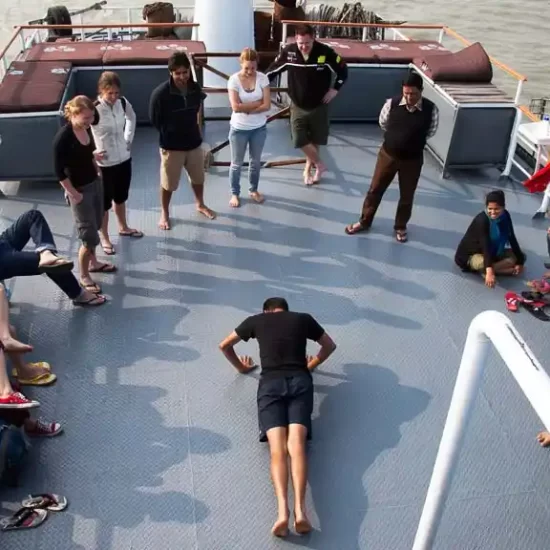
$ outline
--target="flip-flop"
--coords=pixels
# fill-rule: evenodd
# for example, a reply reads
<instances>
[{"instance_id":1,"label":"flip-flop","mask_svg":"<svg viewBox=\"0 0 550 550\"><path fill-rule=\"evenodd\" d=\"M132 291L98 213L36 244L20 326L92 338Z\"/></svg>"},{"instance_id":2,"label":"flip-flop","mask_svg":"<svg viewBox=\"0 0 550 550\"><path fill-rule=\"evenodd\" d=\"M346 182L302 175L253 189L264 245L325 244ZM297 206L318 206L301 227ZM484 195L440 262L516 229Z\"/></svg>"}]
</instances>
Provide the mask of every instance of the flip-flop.
<instances>
[{"instance_id":1,"label":"flip-flop","mask_svg":"<svg viewBox=\"0 0 550 550\"><path fill-rule=\"evenodd\" d=\"M67 498L56 494L36 494L34 495L30 495L22 501L22 507L28 509L45 509L58 512L66 509L68 504Z\"/></svg>"},{"instance_id":2,"label":"flip-flop","mask_svg":"<svg viewBox=\"0 0 550 550\"><path fill-rule=\"evenodd\" d=\"M32 368L41 368L46 370L47 371L51 371L51 366L49 363L45 362L31 362L26 365ZM16 378L18 377L16 368L12 369L12 376Z\"/></svg>"},{"instance_id":3,"label":"flip-flop","mask_svg":"<svg viewBox=\"0 0 550 550\"><path fill-rule=\"evenodd\" d=\"M347 225L345 228L345 233L349 235L353 235L359 233L367 231L369 228L362 225L358 222L355 222L355 223ZM356 229L354 226L357 225Z\"/></svg>"},{"instance_id":4,"label":"flip-flop","mask_svg":"<svg viewBox=\"0 0 550 550\"><path fill-rule=\"evenodd\" d=\"M118 269L115 265L107 263L103 263L98 267L94 268L90 268L89 271L91 273L113 273L117 272Z\"/></svg>"},{"instance_id":5,"label":"flip-flop","mask_svg":"<svg viewBox=\"0 0 550 550\"><path fill-rule=\"evenodd\" d=\"M407 231L403 230L397 230L395 233L395 237L398 242L403 243L407 242L408 240L408 236Z\"/></svg>"},{"instance_id":6,"label":"flip-flop","mask_svg":"<svg viewBox=\"0 0 550 550\"><path fill-rule=\"evenodd\" d=\"M507 309L512 312L517 312L519 308L519 303L521 300L519 296L516 293L512 292L507 292L505 295L505 300Z\"/></svg>"},{"instance_id":7,"label":"flip-flop","mask_svg":"<svg viewBox=\"0 0 550 550\"><path fill-rule=\"evenodd\" d=\"M535 280L529 281L525 284L529 287L532 288L537 292L541 292L539 293L544 294L550 293L550 283L543 279L541 280Z\"/></svg>"},{"instance_id":8,"label":"flip-flop","mask_svg":"<svg viewBox=\"0 0 550 550\"><path fill-rule=\"evenodd\" d=\"M106 303L107 301L106 297L98 293L88 300L81 301L73 300L73 305L77 306L88 307L97 307L102 305Z\"/></svg>"},{"instance_id":9,"label":"flip-flop","mask_svg":"<svg viewBox=\"0 0 550 550\"><path fill-rule=\"evenodd\" d=\"M20 385L35 386L45 386L53 384L57 379L57 375L50 373L43 373L28 379L16 378Z\"/></svg>"},{"instance_id":10,"label":"flip-flop","mask_svg":"<svg viewBox=\"0 0 550 550\"><path fill-rule=\"evenodd\" d=\"M0 527L3 531L7 531L34 528L37 527L45 521L48 515L48 511L41 509L35 509L21 508L10 517L1 519L0 522Z\"/></svg>"},{"instance_id":11,"label":"flip-flop","mask_svg":"<svg viewBox=\"0 0 550 550\"><path fill-rule=\"evenodd\" d=\"M111 245L107 245L101 244L103 251L106 255L115 255L116 252L114 247L111 243Z\"/></svg>"},{"instance_id":12,"label":"flip-flop","mask_svg":"<svg viewBox=\"0 0 550 550\"><path fill-rule=\"evenodd\" d=\"M126 232L122 231L123 232L119 232L119 236L134 238L138 239L143 237L144 236L143 232L140 231L136 229L134 229L134 230Z\"/></svg>"},{"instance_id":13,"label":"flip-flop","mask_svg":"<svg viewBox=\"0 0 550 550\"><path fill-rule=\"evenodd\" d=\"M101 293L101 289L100 285L94 282L95 283L85 283L82 281L80 281L80 286L84 289L90 292L95 294L99 294Z\"/></svg>"},{"instance_id":14,"label":"flip-flop","mask_svg":"<svg viewBox=\"0 0 550 550\"><path fill-rule=\"evenodd\" d=\"M58 257L54 263L49 264L39 265L38 270L41 273L48 274L63 273L71 271L74 267L74 262L70 260L64 258Z\"/></svg>"}]
</instances>

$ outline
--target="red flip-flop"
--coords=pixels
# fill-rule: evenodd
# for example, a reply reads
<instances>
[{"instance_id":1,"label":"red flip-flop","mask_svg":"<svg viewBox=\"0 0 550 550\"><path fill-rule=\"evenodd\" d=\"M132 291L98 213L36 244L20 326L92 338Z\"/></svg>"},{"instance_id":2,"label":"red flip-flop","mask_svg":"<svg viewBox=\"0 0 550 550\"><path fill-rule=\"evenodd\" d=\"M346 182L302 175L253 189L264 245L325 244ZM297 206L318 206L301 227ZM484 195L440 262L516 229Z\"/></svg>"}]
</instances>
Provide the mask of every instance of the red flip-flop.
<instances>
[{"instance_id":1,"label":"red flip-flop","mask_svg":"<svg viewBox=\"0 0 550 550\"><path fill-rule=\"evenodd\" d=\"M519 308L519 302L521 301L521 297L519 296L514 292L507 292L505 296L505 300L507 309L512 312L517 312Z\"/></svg>"}]
</instances>

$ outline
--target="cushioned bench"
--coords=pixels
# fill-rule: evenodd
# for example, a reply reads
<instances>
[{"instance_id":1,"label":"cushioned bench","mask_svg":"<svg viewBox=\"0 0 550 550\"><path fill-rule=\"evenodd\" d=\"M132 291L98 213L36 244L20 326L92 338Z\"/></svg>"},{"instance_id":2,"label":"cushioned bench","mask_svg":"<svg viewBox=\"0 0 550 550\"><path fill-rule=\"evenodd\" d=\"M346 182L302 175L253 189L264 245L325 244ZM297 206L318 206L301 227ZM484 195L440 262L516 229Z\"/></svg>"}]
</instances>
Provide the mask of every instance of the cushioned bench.
<instances>
[{"instance_id":1,"label":"cushioned bench","mask_svg":"<svg viewBox=\"0 0 550 550\"><path fill-rule=\"evenodd\" d=\"M203 42L173 39L175 40L144 40L97 42L82 42L37 44L26 53L25 60L34 62L53 61L69 61L75 66L92 66L101 68L105 65L113 66L120 65L162 65L166 63L171 54L178 50L189 54L204 53L206 50Z\"/></svg>"},{"instance_id":2,"label":"cushioned bench","mask_svg":"<svg viewBox=\"0 0 550 550\"><path fill-rule=\"evenodd\" d=\"M103 57L103 64L112 66L115 65L165 65L172 54L178 51L184 52L188 54L202 54L207 51L203 42L186 40L136 40L125 42L111 42L107 45Z\"/></svg>"},{"instance_id":3,"label":"cushioned bench","mask_svg":"<svg viewBox=\"0 0 550 550\"><path fill-rule=\"evenodd\" d=\"M381 41L360 41L352 39L339 39L320 39L320 42L324 43L330 46L348 63L383 64L408 64L417 58L428 52L436 54L451 52L435 41L407 41L403 40L391 41L387 40ZM288 43L294 42L294 37L288 37Z\"/></svg>"},{"instance_id":4,"label":"cushioned bench","mask_svg":"<svg viewBox=\"0 0 550 550\"><path fill-rule=\"evenodd\" d=\"M65 88L71 69L71 64L67 62L45 62L37 63L16 61L11 64L0 86L0 113L46 112L59 110Z\"/></svg>"},{"instance_id":5,"label":"cushioned bench","mask_svg":"<svg viewBox=\"0 0 550 550\"><path fill-rule=\"evenodd\" d=\"M33 62L54 61L63 61L70 62L76 66L102 66L106 43L98 42L72 42L68 43L45 43L37 44L27 51L25 55L25 61Z\"/></svg>"}]
</instances>

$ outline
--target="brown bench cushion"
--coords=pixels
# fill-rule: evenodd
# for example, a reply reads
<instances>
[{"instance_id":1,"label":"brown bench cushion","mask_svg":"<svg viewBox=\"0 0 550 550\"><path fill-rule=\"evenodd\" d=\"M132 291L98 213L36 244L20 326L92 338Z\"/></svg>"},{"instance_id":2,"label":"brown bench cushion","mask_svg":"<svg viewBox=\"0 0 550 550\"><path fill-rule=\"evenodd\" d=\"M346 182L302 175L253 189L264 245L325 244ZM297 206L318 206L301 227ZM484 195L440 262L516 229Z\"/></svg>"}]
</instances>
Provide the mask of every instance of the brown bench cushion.
<instances>
[{"instance_id":1,"label":"brown bench cushion","mask_svg":"<svg viewBox=\"0 0 550 550\"><path fill-rule=\"evenodd\" d=\"M68 42L66 43L43 43L34 45L26 54L25 60L34 62L41 61L65 61L70 62L76 66L102 66L105 43L97 42Z\"/></svg>"},{"instance_id":2,"label":"brown bench cushion","mask_svg":"<svg viewBox=\"0 0 550 550\"><path fill-rule=\"evenodd\" d=\"M331 47L348 63L383 64L408 64L412 62L414 58L426 52L450 52L436 41L410 41L400 40L392 41L388 40L380 41L364 41L353 39L342 39L344 38L326 39L319 40ZM287 43L294 43L294 37L289 37Z\"/></svg>"},{"instance_id":3,"label":"brown bench cushion","mask_svg":"<svg viewBox=\"0 0 550 550\"><path fill-rule=\"evenodd\" d=\"M59 111L61 102L65 89L65 84L58 82L53 82L45 84L26 81L21 80L6 82L5 81L0 84L0 113L48 112L49 111Z\"/></svg>"},{"instance_id":4,"label":"brown bench cushion","mask_svg":"<svg viewBox=\"0 0 550 550\"><path fill-rule=\"evenodd\" d=\"M65 88L71 69L71 64L66 62L42 62L38 63L15 61L10 66L0 86L0 113L7 113L59 111Z\"/></svg>"},{"instance_id":5,"label":"brown bench cushion","mask_svg":"<svg viewBox=\"0 0 550 550\"><path fill-rule=\"evenodd\" d=\"M166 40L160 40L141 40L118 42L111 42L105 46L105 51L103 57L103 65L166 65L169 57L176 51L181 51L189 54L206 53L205 43L197 41L172 39Z\"/></svg>"},{"instance_id":6,"label":"brown bench cushion","mask_svg":"<svg viewBox=\"0 0 550 550\"><path fill-rule=\"evenodd\" d=\"M415 58L414 63L428 77L435 82L489 83L492 82L493 74L492 65L488 55L479 42L477 42L460 51L455 53L432 55L426 55Z\"/></svg>"},{"instance_id":7,"label":"brown bench cushion","mask_svg":"<svg viewBox=\"0 0 550 550\"><path fill-rule=\"evenodd\" d=\"M36 83L67 82L72 66L70 62L61 61L43 62L38 63L26 61L13 61L5 74L4 79L32 80Z\"/></svg>"}]
</instances>

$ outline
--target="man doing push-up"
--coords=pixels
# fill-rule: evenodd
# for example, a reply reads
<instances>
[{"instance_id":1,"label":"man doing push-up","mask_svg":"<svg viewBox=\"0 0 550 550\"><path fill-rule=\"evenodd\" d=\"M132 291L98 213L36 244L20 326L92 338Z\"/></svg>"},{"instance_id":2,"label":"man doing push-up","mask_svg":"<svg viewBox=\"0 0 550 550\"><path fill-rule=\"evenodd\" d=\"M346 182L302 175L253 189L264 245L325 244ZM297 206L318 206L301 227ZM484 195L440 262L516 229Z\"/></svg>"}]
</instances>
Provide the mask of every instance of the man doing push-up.
<instances>
[{"instance_id":1,"label":"man doing push-up","mask_svg":"<svg viewBox=\"0 0 550 550\"><path fill-rule=\"evenodd\" d=\"M313 390L312 371L327 359L336 348L335 343L315 319L310 314L289 311L288 302L282 298L270 298L263 304L263 313L247 317L219 346L225 356L240 373L247 374L256 367L250 357L238 357L233 348L240 340L247 341L252 338L258 340L261 363L261 374L257 395L258 414L261 432L266 434L270 449L271 461L271 474L278 505L278 517L272 529L273 535L283 537L288 534L289 515L288 504L288 457L290 457L290 468L295 497L294 516L294 526L297 534L305 534L312 530L306 511L305 502L307 478L306 440L311 438L311 418L313 407ZM316 341L322 347L316 357L306 357L307 340Z\"/></svg>"}]
</instances>

